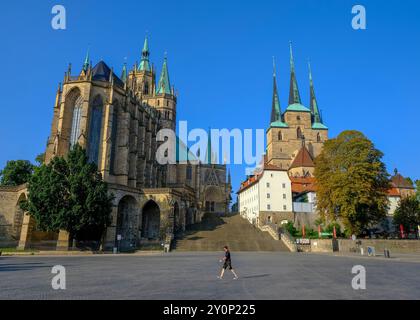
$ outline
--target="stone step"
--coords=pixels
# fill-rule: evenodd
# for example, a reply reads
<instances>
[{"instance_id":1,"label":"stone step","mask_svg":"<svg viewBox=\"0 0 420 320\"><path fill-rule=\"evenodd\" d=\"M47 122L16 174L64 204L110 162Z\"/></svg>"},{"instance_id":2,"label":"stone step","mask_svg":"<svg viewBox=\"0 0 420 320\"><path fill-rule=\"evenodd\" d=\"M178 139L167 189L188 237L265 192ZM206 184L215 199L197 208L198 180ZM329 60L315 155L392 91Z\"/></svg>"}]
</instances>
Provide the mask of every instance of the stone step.
<instances>
[{"instance_id":1,"label":"stone step","mask_svg":"<svg viewBox=\"0 0 420 320\"><path fill-rule=\"evenodd\" d=\"M226 244L232 251L289 251L285 245L280 241L275 240L267 233L261 231L250 224L238 215L220 218L212 215L207 215L200 224L194 226L193 229L188 231L182 238L175 241L174 246L176 251L222 251Z\"/></svg>"}]
</instances>

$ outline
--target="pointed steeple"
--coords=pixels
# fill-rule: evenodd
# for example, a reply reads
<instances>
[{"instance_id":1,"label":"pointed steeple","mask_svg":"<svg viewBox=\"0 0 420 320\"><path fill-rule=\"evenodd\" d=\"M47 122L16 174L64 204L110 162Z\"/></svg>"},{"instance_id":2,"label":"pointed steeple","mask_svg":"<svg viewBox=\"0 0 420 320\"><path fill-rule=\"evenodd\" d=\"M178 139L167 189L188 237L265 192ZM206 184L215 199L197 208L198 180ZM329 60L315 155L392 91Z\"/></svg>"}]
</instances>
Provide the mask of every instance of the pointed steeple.
<instances>
[{"instance_id":1,"label":"pointed steeple","mask_svg":"<svg viewBox=\"0 0 420 320\"><path fill-rule=\"evenodd\" d=\"M121 77L121 80L125 83L127 79L127 66L126 61L123 66Z\"/></svg>"},{"instance_id":2,"label":"pointed steeple","mask_svg":"<svg viewBox=\"0 0 420 320\"><path fill-rule=\"evenodd\" d=\"M311 66L309 60L308 62L309 73L310 87L310 108L312 115L313 118L313 122L318 123L322 123L315 93L314 88L312 76Z\"/></svg>"},{"instance_id":3,"label":"pointed steeple","mask_svg":"<svg viewBox=\"0 0 420 320\"><path fill-rule=\"evenodd\" d=\"M90 48L88 48L84 62L82 70L82 72L83 70L86 75L87 73L88 69L89 71L90 62L89 64L90 58L89 59L90 53Z\"/></svg>"},{"instance_id":4,"label":"pointed steeple","mask_svg":"<svg viewBox=\"0 0 420 320\"><path fill-rule=\"evenodd\" d=\"M211 129L209 127L208 132L208 140L206 153L205 160L205 164L216 164L218 163L217 158L217 154L213 152L212 147Z\"/></svg>"},{"instance_id":5,"label":"pointed steeple","mask_svg":"<svg viewBox=\"0 0 420 320\"><path fill-rule=\"evenodd\" d=\"M165 56L164 61L160 77L158 84L157 90L157 94L171 94L171 87L169 79L169 75L167 65L167 58L165 53Z\"/></svg>"},{"instance_id":6,"label":"pointed steeple","mask_svg":"<svg viewBox=\"0 0 420 320\"><path fill-rule=\"evenodd\" d=\"M272 105L271 118L271 122L281 121L281 111L280 104L277 91L276 74L275 60L273 56L273 90Z\"/></svg>"},{"instance_id":7,"label":"pointed steeple","mask_svg":"<svg viewBox=\"0 0 420 320\"><path fill-rule=\"evenodd\" d=\"M312 72L310 62L308 61L309 74L310 86L310 109L313 121L313 123L312 128L317 129L328 129L323 123L321 114L318 105L315 93L312 75Z\"/></svg>"},{"instance_id":8,"label":"pointed steeple","mask_svg":"<svg viewBox=\"0 0 420 320\"><path fill-rule=\"evenodd\" d=\"M148 39L146 35L142 51L141 57L141 61L138 68L139 71L151 71L151 69L149 59L150 51L149 53Z\"/></svg>"},{"instance_id":9,"label":"pointed steeple","mask_svg":"<svg viewBox=\"0 0 420 320\"><path fill-rule=\"evenodd\" d=\"M276 69L274 57L273 58L273 88L272 105L271 116L270 127L288 127L287 124L282 121L282 114L277 90L276 73Z\"/></svg>"},{"instance_id":10,"label":"pointed steeple","mask_svg":"<svg viewBox=\"0 0 420 320\"><path fill-rule=\"evenodd\" d=\"M208 140L206 154L206 164L212 164L212 153L211 136L211 131L209 127L208 132Z\"/></svg>"},{"instance_id":11,"label":"pointed steeple","mask_svg":"<svg viewBox=\"0 0 420 320\"><path fill-rule=\"evenodd\" d=\"M297 82L295 71L294 59L293 55L292 42L290 42L290 65L291 71L290 86L289 101L289 105L297 104L301 104L301 100Z\"/></svg>"}]
</instances>

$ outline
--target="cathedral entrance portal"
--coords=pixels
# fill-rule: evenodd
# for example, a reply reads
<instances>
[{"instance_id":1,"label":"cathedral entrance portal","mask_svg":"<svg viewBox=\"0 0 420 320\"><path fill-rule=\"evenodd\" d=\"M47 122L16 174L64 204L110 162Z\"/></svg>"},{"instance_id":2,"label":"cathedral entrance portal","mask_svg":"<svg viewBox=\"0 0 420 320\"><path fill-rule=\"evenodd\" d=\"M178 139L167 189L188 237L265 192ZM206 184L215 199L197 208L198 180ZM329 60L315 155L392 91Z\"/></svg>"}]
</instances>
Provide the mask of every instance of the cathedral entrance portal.
<instances>
[{"instance_id":1,"label":"cathedral entrance portal","mask_svg":"<svg viewBox=\"0 0 420 320\"><path fill-rule=\"evenodd\" d=\"M137 221L138 217L137 210L137 203L135 199L131 196L124 196L120 201L118 205L117 223L116 234L116 246L118 246L122 249L128 249L135 248L137 244ZM121 236L121 240L118 241L118 236Z\"/></svg>"},{"instance_id":2,"label":"cathedral entrance portal","mask_svg":"<svg viewBox=\"0 0 420 320\"><path fill-rule=\"evenodd\" d=\"M142 238L146 238L151 240L155 240L159 239L160 229L160 210L158 205L152 199L144 205L142 213Z\"/></svg>"}]
</instances>

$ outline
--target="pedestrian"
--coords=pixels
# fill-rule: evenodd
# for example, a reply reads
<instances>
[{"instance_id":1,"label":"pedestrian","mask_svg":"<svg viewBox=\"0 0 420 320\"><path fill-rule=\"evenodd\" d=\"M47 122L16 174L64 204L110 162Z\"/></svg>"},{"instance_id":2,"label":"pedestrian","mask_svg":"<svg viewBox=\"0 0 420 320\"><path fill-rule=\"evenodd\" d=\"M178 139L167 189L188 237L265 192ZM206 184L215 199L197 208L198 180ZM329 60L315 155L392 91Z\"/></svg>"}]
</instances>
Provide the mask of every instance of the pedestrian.
<instances>
[{"instance_id":1,"label":"pedestrian","mask_svg":"<svg viewBox=\"0 0 420 320\"><path fill-rule=\"evenodd\" d=\"M225 252L224 256L220 261L220 262L224 262L221 272L220 276L218 276L218 279L223 279L224 273L227 268L233 273L234 277L233 279L236 280L239 278L232 267L231 256L231 254L228 248L228 246L224 246L224 252Z\"/></svg>"}]
</instances>

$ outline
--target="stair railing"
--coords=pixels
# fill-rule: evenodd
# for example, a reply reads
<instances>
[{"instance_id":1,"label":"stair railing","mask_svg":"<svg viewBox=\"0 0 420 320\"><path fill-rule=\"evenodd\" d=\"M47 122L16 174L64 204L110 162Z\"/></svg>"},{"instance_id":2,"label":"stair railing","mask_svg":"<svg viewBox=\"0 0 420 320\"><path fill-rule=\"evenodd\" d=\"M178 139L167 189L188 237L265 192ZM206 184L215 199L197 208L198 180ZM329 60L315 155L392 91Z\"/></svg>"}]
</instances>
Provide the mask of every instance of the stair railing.
<instances>
[{"instance_id":1,"label":"stair railing","mask_svg":"<svg viewBox=\"0 0 420 320\"><path fill-rule=\"evenodd\" d=\"M289 249L292 252L298 252L297 246L296 244L296 240L289 232L286 228L282 226L282 227L279 228L280 236L280 238L283 242Z\"/></svg>"}]
</instances>

